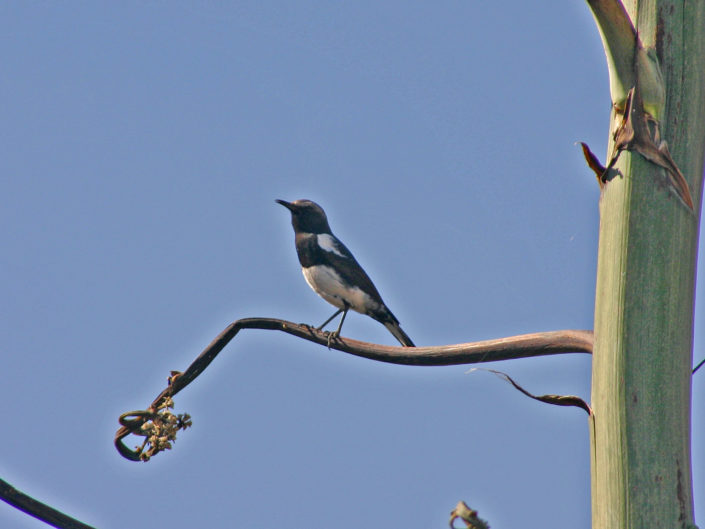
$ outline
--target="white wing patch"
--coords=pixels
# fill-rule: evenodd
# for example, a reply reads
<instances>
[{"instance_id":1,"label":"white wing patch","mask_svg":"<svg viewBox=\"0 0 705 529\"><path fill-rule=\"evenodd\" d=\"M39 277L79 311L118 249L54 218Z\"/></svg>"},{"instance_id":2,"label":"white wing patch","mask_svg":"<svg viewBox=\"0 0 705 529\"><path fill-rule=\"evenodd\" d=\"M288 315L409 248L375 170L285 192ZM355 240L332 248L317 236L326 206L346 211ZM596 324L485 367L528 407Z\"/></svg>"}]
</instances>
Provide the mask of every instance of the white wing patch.
<instances>
[{"instance_id":1,"label":"white wing patch","mask_svg":"<svg viewBox=\"0 0 705 529\"><path fill-rule=\"evenodd\" d=\"M338 248L335 238L328 234L317 234L317 242L320 248L328 252L330 252L342 257L347 258Z\"/></svg>"}]
</instances>

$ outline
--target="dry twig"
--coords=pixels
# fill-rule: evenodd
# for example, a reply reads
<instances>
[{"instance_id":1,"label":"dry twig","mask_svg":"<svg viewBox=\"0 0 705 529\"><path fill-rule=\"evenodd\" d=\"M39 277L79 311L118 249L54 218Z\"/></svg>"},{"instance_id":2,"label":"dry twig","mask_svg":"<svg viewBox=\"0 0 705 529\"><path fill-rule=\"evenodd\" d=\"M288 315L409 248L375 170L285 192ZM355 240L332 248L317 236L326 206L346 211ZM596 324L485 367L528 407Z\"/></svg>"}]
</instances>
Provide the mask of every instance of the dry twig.
<instances>
[{"instance_id":1,"label":"dry twig","mask_svg":"<svg viewBox=\"0 0 705 529\"><path fill-rule=\"evenodd\" d=\"M15 488L0 478L0 498L4 501L27 514L52 526L61 529L92 529L94 528L77 520L31 497Z\"/></svg>"}]
</instances>

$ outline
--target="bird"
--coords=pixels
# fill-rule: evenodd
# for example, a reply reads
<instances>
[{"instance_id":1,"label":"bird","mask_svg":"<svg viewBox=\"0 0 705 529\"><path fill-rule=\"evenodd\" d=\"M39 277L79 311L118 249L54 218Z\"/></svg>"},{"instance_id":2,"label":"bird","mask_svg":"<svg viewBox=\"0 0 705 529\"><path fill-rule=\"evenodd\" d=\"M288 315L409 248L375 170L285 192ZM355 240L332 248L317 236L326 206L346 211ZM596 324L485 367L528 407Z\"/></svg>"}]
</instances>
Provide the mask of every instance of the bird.
<instances>
[{"instance_id":1,"label":"bird","mask_svg":"<svg viewBox=\"0 0 705 529\"><path fill-rule=\"evenodd\" d=\"M274 201L289 209L295 234L295 244L298 257L306 282L318 295L338 309L335 313L316 329L320 330L342 312L342 316L337 330L329 335L329 340L339 336L346 316L350 309L370 317L383 324L402 345L408 347L415 347L413 342L400 326L399 322L383 301L377 289L369 277L346 246L332 233L326 214L322 208L313 201L302 199L291 202L278 199Z\"/></svg>"}]
</instances>

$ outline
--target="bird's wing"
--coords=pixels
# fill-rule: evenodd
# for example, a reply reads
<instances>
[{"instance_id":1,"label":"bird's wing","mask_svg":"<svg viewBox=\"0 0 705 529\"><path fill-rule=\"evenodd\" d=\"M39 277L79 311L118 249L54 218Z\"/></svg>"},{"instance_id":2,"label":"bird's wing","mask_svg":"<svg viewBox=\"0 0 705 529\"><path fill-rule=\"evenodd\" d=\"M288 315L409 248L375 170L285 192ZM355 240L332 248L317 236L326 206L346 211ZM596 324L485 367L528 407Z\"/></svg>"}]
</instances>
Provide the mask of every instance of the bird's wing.
<instances>
[{"instance_id":1,"label":"bird's wing","mask_svg":"<svg viewBox=\"0 0 705 529\"><path fill-rule=\"evenodd\" d=\"M327 234L319 234L316 241L319 246L325 252L319 252L322 262L315 264L320 264L327 265L333 268L340 277L344 281L348 284L357 286L370 296L373 300L381 306L385 306L379 293L369 277L356 260L352 254L345 245L336 238Z\"/></svg>"}]
</instances>

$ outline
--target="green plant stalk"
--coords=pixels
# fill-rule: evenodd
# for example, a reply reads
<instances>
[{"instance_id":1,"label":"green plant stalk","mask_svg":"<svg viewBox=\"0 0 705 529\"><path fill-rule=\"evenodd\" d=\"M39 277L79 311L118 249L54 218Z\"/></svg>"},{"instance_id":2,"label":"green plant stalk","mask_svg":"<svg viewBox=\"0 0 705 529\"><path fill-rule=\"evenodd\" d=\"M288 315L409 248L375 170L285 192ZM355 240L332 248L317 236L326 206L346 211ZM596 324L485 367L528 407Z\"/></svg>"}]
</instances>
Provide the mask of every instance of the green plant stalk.
<instances>
[{"instance_id":1,"label":"green plant stalk","mask_svg":"<svg viewBox=\"0 0 705 529\"><path fill-rule=\"evenodd\" d=\"M701 2L633 0L625 5L645 47L656 50L667 95L660 122L661 136L668 141L673 157L690 184L696 207L695 217L663 185L663 170L634 153L623 152L616 167L621 174L605 185L600 202L600 224L595 312L591 428L593 529L668 527L688 528L694 525L690 444L690 419L693 317L698 229L705 150L705 73L701 63L705 53L705 5ZM610 130L614 130L622 117L613 110Z\"/></svg>"},{"instance_id":2,"label":"green plant stalk","mask_svg":"<svg viewBox=\"0 0 705 529\"><path fill-rule=\"evenodd\" d=\"M655 49L645 45L623 5L620 0L588 0L588 4L594 16L602 41L606 56L610 83L610 94L613 105L623 110L628 91L638 82L645 109L654 118L661 119L665 97L663 81Z\"/></svg>"}]
</instances>

